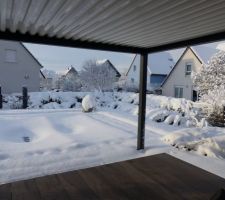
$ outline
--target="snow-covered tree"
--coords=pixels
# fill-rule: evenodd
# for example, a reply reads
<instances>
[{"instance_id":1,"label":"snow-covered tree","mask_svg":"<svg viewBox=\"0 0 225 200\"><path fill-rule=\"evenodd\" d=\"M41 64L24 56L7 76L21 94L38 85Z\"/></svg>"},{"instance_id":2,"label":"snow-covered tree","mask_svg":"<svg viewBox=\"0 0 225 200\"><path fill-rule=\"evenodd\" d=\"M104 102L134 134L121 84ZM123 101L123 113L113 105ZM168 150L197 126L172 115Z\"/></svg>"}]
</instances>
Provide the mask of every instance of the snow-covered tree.
<instances>
[{"instance_id":1,"label":"snow-covered tree","mask_svg":"<svg viewBox=\"0 0 225 200\"><path fill-rule=\"evenodd\" d=\"M87 60L83 66L83 70L81 71L80 76L82 82L82 86L84 90L89 91L99 90L100 91L105 91L110 90L114 88L114 84L117 79L117 75L115 71L109 66L107 62L101 63L99 63L95 60Z\"/></svg>"},{"instance_id":2,"label":"snow-covered tree","mask_svg":"<svg viewBox=\"0 0 225 200\"><path fill-rule=\"evenodd\" d=\"M57 88L58 81L60 77L60 75L56 72L52 70L51 70L46 69L42 70L43 75L44 73L45 79L43 77L41 80L41 85L43 89L45 89L49 90Z\"/></svg>"},{"instance_id":3,"label":"snow-covered tree","mask_svg":"<svg viewBox=\"0 0 225 200\"><path fill-rule=\"evenodd\" d=\"M223 112L225 104L225 53L224 51L220 51L214 55L207 64L203 65L203 67L201 71L193 75L193 78L195 87L199 92L201 101L206 103L211 106L210 107L206 112L208 120L212 125L219 126L224 126L224 114Z\"/></svg>"},{"instance_id":4,"label":"snow-covered tree","mask_svg":"<svg viewBox=\"0 0 225 200\"><path fill-rule=\"evenodd\" d=\"M72 76L66 76L63 81L62 85L62 89L65 91L80 91L81 87L81 83L79 78L78 77L76 78Z\"/></svg>"},{"instance_id":5,"label":"snow-covered tree","mask_svg":"<svg viewBox=\"0 0 225 200\"><path fill-rule=\"evenodd\" d=\"M115 87L118 89L126 90L126 83L127 77L125 72L122 72L120 77L116 83L115 82Z\"/></svg>"},{"instance_id":6,"label":"snow-covered tree","mask_svg":"<svg viewBox=\"0 0 225 200\"><path fill-rule=\"evenodd\" d=\"M220 51L214 55L209 61L208 64L204 64L201 71L193 74L193 79L195 88L199 91L199 93L201 96L208 93L208 92L218 88L218 87L223 86L225 85L225 53L224 51Z\"/></svg>"}]
</instances>

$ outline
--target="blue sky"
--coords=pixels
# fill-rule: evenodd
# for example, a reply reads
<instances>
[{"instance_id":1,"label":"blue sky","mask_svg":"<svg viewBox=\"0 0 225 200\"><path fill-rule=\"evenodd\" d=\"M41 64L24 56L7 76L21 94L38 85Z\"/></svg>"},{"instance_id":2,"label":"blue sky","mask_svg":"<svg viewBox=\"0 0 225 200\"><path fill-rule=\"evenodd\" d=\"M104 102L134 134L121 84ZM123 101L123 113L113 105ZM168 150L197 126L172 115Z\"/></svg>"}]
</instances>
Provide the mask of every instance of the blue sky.
<instances>
[{"instance_id":1,"label":"blue sky","mask_svg":"<svg viewBox=\"0 0 225 200\"><path fill-rule=\"evenodd\" d=\"M105 59L109 59L120 72L124 72L127 71L135 55L134 54L118 53L113 52L101 51L83 49L63 47L36 44L24 43L25 45L44 67L44 68L60 72L65 71L69 66L73 65L77 70L81 70L82 66L86 60L92 59L101 60ZM173 55L175 62L179 56L182 52L182 49L178 50L171 51L172 57ZM205 44L208 46L214 48L219 44L217 43Z\"/></svg>"},{"instance_id":2,"label":"blue sky","mask_svg":"<svg viewBox=\"0 0 225 200\"><path fill-rule=\"evenodd\" d=\"M86 60L93 59L99 60L108 59L118 68L120 72L122 72L127 69L130 65L135 55L134 54L118 53L113 52L101 51L83 49L63 47L45 45L33 44L24 43L25 45L44 67L44 68L53 70L58 71L65 71L66 68L72 65L78 70L81 70L82 66Z\"/></svg>"}]
</instances>

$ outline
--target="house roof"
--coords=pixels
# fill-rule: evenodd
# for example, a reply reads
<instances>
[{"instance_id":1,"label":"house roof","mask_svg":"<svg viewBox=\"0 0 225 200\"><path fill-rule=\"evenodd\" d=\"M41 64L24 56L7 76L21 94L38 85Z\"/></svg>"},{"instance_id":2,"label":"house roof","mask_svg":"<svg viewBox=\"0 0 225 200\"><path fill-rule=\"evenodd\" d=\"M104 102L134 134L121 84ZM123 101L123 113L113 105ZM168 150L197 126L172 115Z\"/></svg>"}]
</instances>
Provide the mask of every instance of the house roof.
<instances>
[{"instance_id":1,"label":"house roof","mask_svg":"<svg viewBox=\"0 0 225 200\"><path fill-rule=\"evenodd\" d=\"M173 67L174 66L174 62L172 57L170 53L166 51L165 52L161 52L149 54L148 57L148 69L149 73L154 74L160 74L167 75ZM128 70L126 73L127 76L130 70L136 61L139 65L139 60L140 56L136 54L134 57Z\"/></svg>"},{"instance_id":2,"label":"house roof","mask_svg":"<svg viewBox=\"0 0 225 200\"><path fill-rule=\"evenodd\" d=\"M195 53L203 62L203 63L207 64L211 57L219 51L218 49L214 48L204 45L199 45L197 46L193 46L191 47L192 49Z\"/></svg>"},{"instance_id":3,"label":"house roof","mask_svg":"<svg viewBox=\"0 0 225 200\"><path fill-rule=\"evenodd\" d=\"M138 56L138 54L135 54L134 58L133 58L131 63L125 75L127 76L130 70Z\"/></svg>"},{"instance_id":4,"label":"house roof","mask_svg":"<svg viewBox=\"0 0 225 200\"><path fill-rule=\"evenodd\" d=\"M33 59L40 67L41 68L43 68L42 64L38 61L34 55L30 52L22 42L19 42L20 44L28 53Z\"/></svg>"},{"instance_id":5,"label":"house roof","mask_svg":"<svg viewBox=\"0 0 225 200\"><path fill-rule=\"evenodd\" d=\"M109 66L116 72L116 76L118 77L122 76L121 75L114 65L109 61L111 60L105 59L103 60L98 60L97 59L96 64L101 65L106 64L104 63L108 63Z\"/></svg>"},{"instance_id":6,"label":"house roof","mask_svg":"<svg viewBox=\"0 0 225 200\"><path fill-rule=\"evenodd\" d=\"M115 0L105 0L79 1L57 0L53 1L45 0L39 1L2 1L0 9L0 39L20 40L26 42L31 42L69 46L87 48L116 51L139 53L147 53L174 48L205 42L225 38L225 15L224 17L225 2L220 0L209 1L183 0L177 0L171 1L167 0L159 1L145 0L139 1L131 0L127 1Z\"/></svg>"},{"instance_id":7,"label":"house roof","mask_svg":"<svg viewBox=\"0 0 225 200\"><path fill-rule=\"evenodd\" d=\"M40 70L40 73L43 78L46 79L46 78L43 72Z\"/></svg>"},{"instance_id":8,"label":"house roof","mask_svg":"<svg viewBox=\"0 0 225 200\"><path fill-rule=\"evenodd\" d=\"M163 86L171 75L178 65L181 60L188 50L191 50L194 55L199 61L202 65L203 62L201 58L200 58L192 48L193 47L187 47L183 52L182 54L172 69L165 79L161 85L162 86Z\"/></svg>"},{"instance_id":9,"label":"house roof","mask_svg":"<svg viewBox=\"0 0 225 200\"><path fill-rule=\"evenodd\" d=\"M68 68L65 74L66 75L72 72L73 73L78 74L77 70L72 66Z\"/></svg>"}]
</instances>

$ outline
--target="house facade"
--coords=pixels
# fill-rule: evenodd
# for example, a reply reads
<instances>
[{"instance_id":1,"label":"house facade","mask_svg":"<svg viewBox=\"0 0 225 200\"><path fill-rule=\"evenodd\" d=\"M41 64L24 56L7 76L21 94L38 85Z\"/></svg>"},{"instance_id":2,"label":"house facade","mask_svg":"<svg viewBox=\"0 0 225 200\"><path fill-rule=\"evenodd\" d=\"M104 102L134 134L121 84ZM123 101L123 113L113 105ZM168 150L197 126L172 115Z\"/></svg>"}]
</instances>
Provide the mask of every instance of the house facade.
<instances>
[{"instance_id":1,"label":"house facade","mask_svg":"<svg viewBox=\"0 0 225 200\"><path fill-rule=\"evenodd\" d=\"M41 77L40 70L42 67L41 65L28 50L22 43L2 40L0 40L0 84L2 88L2 93L7 93L5 94L20 92L22 91L22 87L25 86L32 92L40 90L40 81Z\"/></svg>"},{"instance_id":2,"label":"house facade","mask_svg":"<svg viewBox=\"0 0 225 200\"><path fill-rule=\"evenodd\" d=\"M174 62L172 57L170 53L168 52L160 52L158 53L149 54L148 57L148 67L146 77L147 75L147 90L153 92L159 88L160 88L162 83L171 69L174 65ZM137 90L139 87L140 57L139 55L135 55L135 56L126 74L126 87L132 89Z\"/></svg>"},{"instance_id":3,"label":"house facade","mask_svg":"<svg viewBox=\"0 0 225 200\"><path fill-rule=\"evenodd\" d=\"M194 86L193 83L192 73L195 72L199 72L201 69L204 63L207 63L210 58L213 54L217 52L217 50L210 49L205 47L187 47L182 54L171 71L170 72L162 84L162 95L167 96L169 96L177 98L183 98L194 101L198 100L198 92Z\"/></svg>"},{"instance_id":4,"label":"house facade","mask_svg":"<svg viewBox=\"0 0 225 200\"><path fill-rule=\"evenodd\" d=\"M61 83L60 86L61 84L61 89L63 89L65 91L78 91L80 90L82 85L81 84L80 76L79 75L76 69L72 66L68 68L66 73L63 75L62 75L60 79Z\"/></svg>"}]
</instances>

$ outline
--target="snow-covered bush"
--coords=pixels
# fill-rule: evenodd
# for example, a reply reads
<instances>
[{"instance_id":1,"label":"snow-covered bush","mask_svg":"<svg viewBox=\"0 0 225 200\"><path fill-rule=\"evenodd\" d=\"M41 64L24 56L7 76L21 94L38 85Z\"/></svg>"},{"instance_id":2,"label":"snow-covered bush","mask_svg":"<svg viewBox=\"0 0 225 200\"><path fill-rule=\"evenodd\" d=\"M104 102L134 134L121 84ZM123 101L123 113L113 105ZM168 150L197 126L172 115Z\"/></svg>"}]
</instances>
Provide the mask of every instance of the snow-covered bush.
<instances>
[{"instance_id":1,"label":"snow-covered bush","mask_svg":"<svg viewBox=\"0 0 225 200\"><path fill-rule=\"evenodd\" d=\"M165 110L158 110L160 111L156 111L156 112L151 114L150 119L153 121L158 122L162 122L168 117L169 113L169 111Z\"/></svg>"},{"instance_id":2,"label":"snow-covered bush","mask_svg":"<svg viewBox=\"0 0 225 200\"><path fill-rule=\"evenodd\" d=\"M82 102L82 106L83 112L91 112L95 109L96 105L96 103L94 97L91 95L87 95L83 98Z\"/></svg>"},{"instance_id":3,"label":"snow-covered bush","mask_svg":"<svg viewBox=\"0 0 225 200\"><path fill-rule=\"evenodd\" d=\"M166 135L161 138L167 143L181 150L190 151L194 151L201 155L205 156L221 158L224 159L225 157L225 150L224 152L225 146L225 138L224 129L218 128L208 127L203 128L183 129L182 129Z\"/></svg>"},{"instance_id":4,"label":"snow-covered bush","mask_svg":"<svg viewBox=\"0 0 225 200\"><path fill-rule=\"evenodd\" d=\"M82 108L82 101L85 108L89 109L85 102L88 95L92 96L93 100L92 105L99 110L108 110L112 111L125 112L130 114L134 116L138 116L139 94L135 93L121 92L100 92L96 91L95 93L85 92L60 92L51 91L47 92L33 92L29 93L29 104L28 109L67 109L71 108L81 110ZM175 126L193 126L200 127L201 116L199 116L198 109L196 105L200 106L193 102L183 99L177 99L169 97L153 95L154 94L147 94L146 109L146 120L150 120L159 123L163 122L167 120L165 123L170 120L169 124ZM3 109L8 109L13 108L12 106L17 100L18 93L12 95L6 96L3 105ZM173 120L166 118L171 115L175 115L174 116Z\"/></svg>"}]
</instances>

